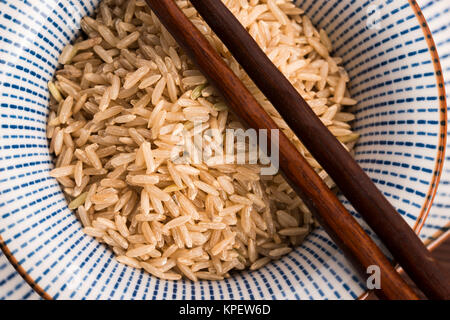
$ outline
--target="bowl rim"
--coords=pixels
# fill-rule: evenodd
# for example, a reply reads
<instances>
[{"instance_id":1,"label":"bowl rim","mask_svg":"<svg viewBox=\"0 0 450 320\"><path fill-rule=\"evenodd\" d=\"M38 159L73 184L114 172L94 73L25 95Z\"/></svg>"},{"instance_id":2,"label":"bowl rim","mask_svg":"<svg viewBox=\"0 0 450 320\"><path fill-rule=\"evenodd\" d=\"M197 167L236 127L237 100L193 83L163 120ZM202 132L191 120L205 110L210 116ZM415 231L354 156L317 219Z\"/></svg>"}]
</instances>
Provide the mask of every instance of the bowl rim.
<instances>
[{"instance_id":1,"label":"bowl rim","mask_svg":"<svg viewBox=\"0 0 450 320\"><path fill-rule=\"evenodd\" d=\"M419 5L416 0L408 0L409 3L418 21L426 40L433 64L436 81L439 100L440 118L440 123L439 142L437 148L438 153L436 159L435 166L430 183L430 187L419 215L413 228L417 235L419 234L429 214L437 192L441 177L445 160L447 145L447 128L448 124L446 92L444 78L439 56L435 42L431 31ZM450 223L441 229L440 234L446 232L443 229L450 225Z\"/></svg>"},{"instance_id":2,"label":"bowl rim","mask_svg":"<svg viewBox=\"0 0 450 320\"><path fill-rule=\"evenodd\" d=\"M439 185L445 160L447 145L447 128L448 124L447 109L447 102L444 78L439 56L431 30L423 13L421 8L416 0L407 0L418 21L425 38L434 68L439 104L440 123L439 138L437 148L437 155L430 185L420 212L412 228L418 236L426 221L432 207ZM33 290L46 300L53 300L54 298L43 289L27 272L12 253L8 247L0 234L0 248L15 269ZM425 241L425 244L431 251L439 244L450 237L450 221L433 235L431 240ZM368 297L369 291L366 291L355 300L363 300Z\"/></svg>"}]
</instances>

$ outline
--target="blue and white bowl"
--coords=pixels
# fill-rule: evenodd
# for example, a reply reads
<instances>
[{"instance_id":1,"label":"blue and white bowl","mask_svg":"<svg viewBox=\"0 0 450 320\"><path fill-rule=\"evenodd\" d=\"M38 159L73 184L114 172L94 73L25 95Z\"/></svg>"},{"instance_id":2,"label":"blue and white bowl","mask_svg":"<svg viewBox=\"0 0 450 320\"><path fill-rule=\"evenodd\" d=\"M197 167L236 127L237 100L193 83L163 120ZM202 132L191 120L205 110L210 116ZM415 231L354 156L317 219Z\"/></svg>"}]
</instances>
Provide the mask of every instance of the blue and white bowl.
<instances>
[{"instance_id":1,"label":"blue and white bowl","mask_svg":"<svg viewBox=\"0 0 450 320\"><path fill-rule=\"evenodd\" d=\"M46 83L52 78L57 65L57 58L63 47L76 36L81 17L92 13L99 1L89 0L0 0L0 244L6 255L29 284L45 298L97 299L354 299L364 294L365 288L336 246L322 229L315 230L298 249L282 259L254 272L244 272L221 282L162 281L144 273L117 263L110 251L81 231L81 225L68 208L58 183L49 176L51 161L45 134L49 96ZM345 66L351 78L350 91L360 102L355 110L357 117L354 127L362 136L356 149L357 160L411 226L418 232L422 229L423 241L428 241L444 231L450 217L450 212L440 214L431 225L426 221L437 190L444 159L447 118L444 84L436 49L425 21L415 1L395 0L358 2L354 1L297 1L318 26L325 28L333 42L338 55L343 57Z\"/></svg>"}]
</instances>

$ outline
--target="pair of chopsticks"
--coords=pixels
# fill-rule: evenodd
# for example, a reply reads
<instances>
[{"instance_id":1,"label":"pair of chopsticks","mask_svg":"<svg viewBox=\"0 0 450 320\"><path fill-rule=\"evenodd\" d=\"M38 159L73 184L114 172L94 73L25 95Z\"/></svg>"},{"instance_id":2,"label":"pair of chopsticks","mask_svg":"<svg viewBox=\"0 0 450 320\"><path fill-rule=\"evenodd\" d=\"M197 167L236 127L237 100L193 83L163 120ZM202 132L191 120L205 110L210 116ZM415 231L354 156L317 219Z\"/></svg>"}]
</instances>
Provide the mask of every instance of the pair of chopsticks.
<instances>
[{"instance_id":1,"label":"pair of chopsticks","mask_svg":"<svg viewBox=\"0 0 450 320\"><path fill-rule=\"evenodd\" d=\"M193 5L246 71L255 83L275 107L289 126L331 177L343 193L377 234L403 268L420 289L431 299L450 299L450 283L447 276L414 232L381 193L362 169L334 136L326 128L305 101L259 47L245 29L220 0L190 0ZM381 289L374 290L379 297L387 299L418 299L418 297L400 276L378 247L325 184L291 142L280 130L279 139L280 161L281 168L293 188L359 272L363 279L368 278L367 267L374 265L379 266L381 273ZM279 128L201 33L190 21L178 7L174 0L147 0L148 4L163 24L221 93L235 113L251 127L272 130Z\"/></svg>"}]
</instances>

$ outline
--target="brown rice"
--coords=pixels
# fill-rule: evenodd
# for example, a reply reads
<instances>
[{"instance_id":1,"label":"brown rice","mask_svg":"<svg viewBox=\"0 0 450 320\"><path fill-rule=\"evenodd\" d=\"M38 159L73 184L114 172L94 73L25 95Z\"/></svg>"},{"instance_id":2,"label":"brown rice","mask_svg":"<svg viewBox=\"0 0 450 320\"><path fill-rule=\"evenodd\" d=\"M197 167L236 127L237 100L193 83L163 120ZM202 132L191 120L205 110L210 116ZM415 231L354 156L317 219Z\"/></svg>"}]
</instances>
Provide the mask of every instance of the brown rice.
<instances>
[{"instance_id":1,"label":"brown rice","mask_svg":"<svg viewBox=\"0 0 450 320\"><path fill-rule=\"evenodd\" d=\"M213 136L201 137L205 150L212 156L205 163L177 164L174 157L182 151L181 143L193 158L197 152L196 130L218 129L215 137L223 135L226 128L243 128L214 89L192 63L142 0L104 0L100 5L96 18L84 17L80 24L85 35L63 49L59 59L62 66L48 85L51 96L47 136L50 140L50 151L56 155L55 168L50 173L62 186L69 200L69 208L76 209L85 233L109 245L117 256L119 262L135 268L142 268L154 276L167 280L190 279L220 280L230 276L230 271L248 268L255 270L284 255L300 244L316 223L303 203L280 175L260 176L260 165L240 165L218 162L220 148L237 148L234 141L228 140L221 146L214 142ZM332 45L325 31L316 29L303 11L287 0L223 0L278 68L282 71L334 135L351 151L358 137L347 123L355 118L353 114L346 112L344 106L355 104L347 89L348 75L339 64L342 59L331 56ZM286 124L192 7L188 1L176 1L197 27L201 30L275 121L331 188L335 185ZM194 129L194 122L202 123Z\"/></svg>"}]
</instances>

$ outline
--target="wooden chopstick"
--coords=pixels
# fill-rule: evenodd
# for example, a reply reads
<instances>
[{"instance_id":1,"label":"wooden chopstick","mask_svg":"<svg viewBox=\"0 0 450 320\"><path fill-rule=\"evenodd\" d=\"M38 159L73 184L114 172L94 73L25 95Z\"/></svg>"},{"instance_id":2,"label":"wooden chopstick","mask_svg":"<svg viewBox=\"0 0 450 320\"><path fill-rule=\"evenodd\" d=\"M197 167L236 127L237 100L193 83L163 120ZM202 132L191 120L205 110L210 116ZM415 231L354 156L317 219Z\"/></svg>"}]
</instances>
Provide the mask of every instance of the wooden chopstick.
<instances>
[{"instance_id":1,"label":"wooden chopstick","mask_svg":"<svg viewBox=\"0 0 450 320\"><path fill-rule=\"evenodd\" d=\"M418 297L399 275L381 251L352 216L345 208L289 140L280 130L279 135L280 164L291 185L300 196L328 233L344 252L365 280L367 276L367 268L374 265L379 266L381 273L381 289L375 291L378 296L387 299L418 299ZM272 137L270 130L278 130L277 125L263 109L241 81L226 64L205 38L183 13L173 0L147 0L148 4L166 28L197 64L203 72L223 95L230 106L238 116L253 128L268 129L268 138Z\"/></svg>"},{"instance_id":2,"label":"wooden chopstick","mask_svg":"<svg viewBox=\"0 0 450 320\"><path fill-rule=\"evenodd\" d=\"M431 299L450 299L450 281L448 276L435 260L419 238L378 189L368 176L319 119L297 91L271 61L239 22L220 0L190 0L193 5L246 71L250 77L275 107L290 127L310 152L332 178L343 193L370 226L377 234L396 259L420 289Z\"/></svg>"}]
</instances>

